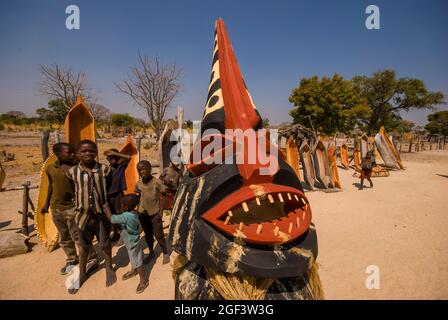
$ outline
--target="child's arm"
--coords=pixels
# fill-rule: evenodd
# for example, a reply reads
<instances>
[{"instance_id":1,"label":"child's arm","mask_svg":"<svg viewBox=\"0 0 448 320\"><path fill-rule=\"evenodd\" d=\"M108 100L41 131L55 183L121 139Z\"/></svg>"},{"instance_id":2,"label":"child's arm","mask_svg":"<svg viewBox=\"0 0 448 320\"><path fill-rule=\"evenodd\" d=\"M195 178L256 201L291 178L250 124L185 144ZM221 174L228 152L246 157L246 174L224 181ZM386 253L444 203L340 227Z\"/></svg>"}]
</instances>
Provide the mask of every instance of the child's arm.
<instances>
[{"instance_id":1,"label":"child's arm","mask_svg":"<svg viewBox=\"0 0 448 320\"><path fill-rule=\"evenodd\" d=\"M168 191L165 185L159 180L157 180L158 182L158 189L159 193L161 193L162 195L166 195L168 194L167 190Z\"/></svg>"},{"instance_id":2,"label":"child's arm","mask_svg":"<svg viewBox=\"0 0 448 320\"><path fill-rule=\"evenodd\" d=\"M112 219L112 213L109 206L107 202L103 205L103 210L108 220L111 221Z\"/></svg>"},{"instance_id":3,"label":"child's arm","mask_svg":"<svg viewBox=\"0 0 448 320\"><path fill-rule=\"evenodd\" d=\"M129 155L124 154L116 152L110 150L106 150L104 153L104 156L115 156L128 160L132 159L131 158L131 156Z\"/></svg>"}]
</instances>

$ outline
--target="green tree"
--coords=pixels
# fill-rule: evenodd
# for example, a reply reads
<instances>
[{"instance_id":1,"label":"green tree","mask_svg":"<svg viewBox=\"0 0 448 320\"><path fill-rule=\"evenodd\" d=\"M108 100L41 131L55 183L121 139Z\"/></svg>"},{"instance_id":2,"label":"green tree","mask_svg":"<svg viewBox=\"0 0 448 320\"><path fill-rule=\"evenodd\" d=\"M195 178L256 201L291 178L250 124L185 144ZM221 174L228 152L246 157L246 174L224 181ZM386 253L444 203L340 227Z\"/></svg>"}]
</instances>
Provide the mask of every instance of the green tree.
<instances>
[{"instance_id":1,"label":"green tree","mask_svg":"<svg viewBox=\"0 0 448 320\"><path fill-rule=\"evenodd\" d=\"M363 120L369 133L377 132L382 125L388 130L392 130L400 125L401 117L399 111L408 111L412 109L432 109L437 105L443 103L444 94L440 92L432 92L428 90L422 80L409 78L397 78L394 70L384 70L374 73L371 77L363 76L355 76L352 80L355 85L359 90L362 96L367 102L370 109L370 115L367 121Z\"/></svg>"},{"instance_id":2,"label":"green tree","mask_svg":"<svg viewBox=\"0 0 448 320\"><path fill-rule=\"evenodd\" d=\"M264 128L268 128L270 126L270 122L268 118L263 118L262 121L262 127Z\"/></svg>"},{"instance_id":3,"label":"green tree","mask_svg":"<svg viewBox=\"0 0 448 320\"><path fill-rule=\"evenodd\" d=\"M289 101L294 104L295 108L289 112L293 118L293 122L301 124L305 126L326 134L333 134L337 132L343 132L347 133L357 125L361 125L362 121L366 121L370 116L370 110L364 98L360 95L359 88L353 85L352 81L343 79L340 75L336 74L332 78L326 77L320 78L316 76L302 79L298 88L293 89Z\"/></svg>"},{"instance_id":4,"label":"green tree","mask_svg":"<svg viewBox=\"0 0 448 320\"><path fill-rule=\"evenodd\" d=\"M441 111L428 115L428 121L430 121L426 124L425 128L428 132L432 134L436 134L446 136L448 136L448 111Z\"/></svg>"},{"instance_id":5,"label":"green tree","mask_svg":"<svg viewBox=\"0 0 448 320\"><path fill-rule=\"evenodd\" d=\"M406 120L401 120L399 124L395 129L395 133L396 132L401 135L407 133L413 132L413 131L415 127L416 126L414 122Z\"/></svg>"},{"instance_id":6,"label":"green tree","mask_svg":"<svg viewBox=\"0 0 448 320\"><path fill-rule=\"evenodd\" d=\"M133 125L135 121L135 119L127 113L121 114L117 113L119 114L112 114L111 119L111 123L113 126L122 127L129 127Z\"/></svg>"},{"instance_id":7,"label":"green tree","mask_svg":"<svg viewBox=\"0 0 448 320\"><path fill-rule=\"evenodd\" d=\"M55 123L60 126L64 123L68 110L65 105L63 99L53 99L48 102L47 108L44 107L36 109L36 113L39 119L47 123Z\"/></svg>"},{"instance_id":8,"label":"green tree","mask_svg":"<svg viewBox=\"0 0 448 320\"><path fill-rule=\"evenodd\" d=\"M7 124L20 125L25 124L26 120L26 116L23 112L19 111L9 111L5 113L0 115L0 123Z\"/></svg>"}]
</instances>

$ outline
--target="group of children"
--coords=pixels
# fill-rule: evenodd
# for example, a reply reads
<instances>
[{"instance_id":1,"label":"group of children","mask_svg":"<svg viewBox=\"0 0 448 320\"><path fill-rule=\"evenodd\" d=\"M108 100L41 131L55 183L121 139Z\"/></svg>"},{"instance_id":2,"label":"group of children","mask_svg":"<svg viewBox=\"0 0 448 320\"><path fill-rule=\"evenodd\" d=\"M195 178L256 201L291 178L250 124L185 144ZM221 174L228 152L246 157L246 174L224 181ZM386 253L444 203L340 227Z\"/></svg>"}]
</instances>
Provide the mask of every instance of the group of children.
<instances>
[{"instance_id":1,"label":"group of children","mask_svg":"<svg viewBox=\"0 0 448 320\"><path fill-rule=\"evenodd\" d=\"M160 180L152 176L152 168L149 161L141 160L136 167L140 178L131 194L124 195L126 188L125 172L131 156L119 153L115 148L104 152L109 165L97 162L98 150L96 143L89 140L82 140L75 150L69 143L58 143L53 146L53 151L58 160L44 171L49 180L48 199L41 210L44 214L51 211L52 218L59 233L60 245L67 257L66 265L61 269L61 274L68 274L79 262L79 288L85 282L88 276L98 265L98 260L92 243L95 236L105 258L106 288L116 282L116 275L112 263L112 244L121 236L128 252L132 269L123 275L122 279L126 280L138 275L140 279L136 292L141 294L149 284L143 266L154 257L154 237L156 238L164 254L163 263L169 262L169 253L163 231L161 197L170 194L169 190L177 189L180 173L177 169L169 173L163 172ZM140 240L140 229L143 229L149 252L148 258L144 259L143 247ZM77 293L77 289L69 289L70 293ZM79 251L79 257L76 248L77 244Z\"/></svg>"}]
</instances>

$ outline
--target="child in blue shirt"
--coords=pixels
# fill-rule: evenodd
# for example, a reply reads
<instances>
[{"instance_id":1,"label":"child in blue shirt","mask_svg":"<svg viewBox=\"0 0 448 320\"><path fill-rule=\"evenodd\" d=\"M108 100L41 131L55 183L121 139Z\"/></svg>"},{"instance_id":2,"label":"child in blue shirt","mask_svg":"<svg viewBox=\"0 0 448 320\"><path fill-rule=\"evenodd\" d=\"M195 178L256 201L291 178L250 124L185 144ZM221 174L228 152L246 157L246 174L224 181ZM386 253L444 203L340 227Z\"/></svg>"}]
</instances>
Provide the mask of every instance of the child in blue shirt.
<instances>
[{"instance_id":1,"label":"child in blue shirt","mask_svg":"<svg viewBox=\"0 0 448 320\"><path fill-rule=\"evenodd\" d=\"M122 229L121 236L128 252L129 257L132 269L123 275L122 280L130 279L138 274L140 279L139 283L136 290L138 294L142 293L149 284L149 282L145 275L143 264L143 248L140 241L140 224L137 211L134 211L135 207L139 204L139 196L135 194L130 194L121 198L121 214L112 214L109 210L106 215L112 224L120 224Z\"/></svg>"}]
</instances>

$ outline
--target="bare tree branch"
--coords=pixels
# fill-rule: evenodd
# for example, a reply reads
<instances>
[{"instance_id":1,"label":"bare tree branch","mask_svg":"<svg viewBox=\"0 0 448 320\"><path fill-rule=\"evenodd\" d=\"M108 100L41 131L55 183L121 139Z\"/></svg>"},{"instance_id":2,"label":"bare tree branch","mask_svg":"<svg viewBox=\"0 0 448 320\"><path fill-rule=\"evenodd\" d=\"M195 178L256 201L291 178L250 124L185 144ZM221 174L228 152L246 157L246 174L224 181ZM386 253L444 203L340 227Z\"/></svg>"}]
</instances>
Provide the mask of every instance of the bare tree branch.
<instances>
[{"instance_id":1,"label":"bare tree branch","mask_svg":"<svg viewBox=\"0 0 448 320\"><path fill-rule=\"evenodd\" d=\"M54 65L48 66L39 65L39 70L42 75L42 80L38 88L40 94L47 96L51 99L58 99L62 100L66 108L70 109L76 101L78 96L82 95L85 101L89 103L94 97L93 89L86 86L86 75L82 72L73 72L71 68L64 70L56 63Z\"/></svg>"},{"instance_id":2,"label":"bare tree branch","mask_svg":"<svg viewBox=\"0 0 448 320\"><path fill-rule=\"evenodd\" d=\"M181 71L175 64L169 65L163 65L158 58L152 59L145 55L139 53L137 64L132 67L131 72L127 79L115 84L118 90L132 99L137 106L145 110L148 116L150 123L156 134L158 139L163 131L164 126L166 111L169 106L179 91L181 85L179 80Z\"/></svg>"}]
</instances>

